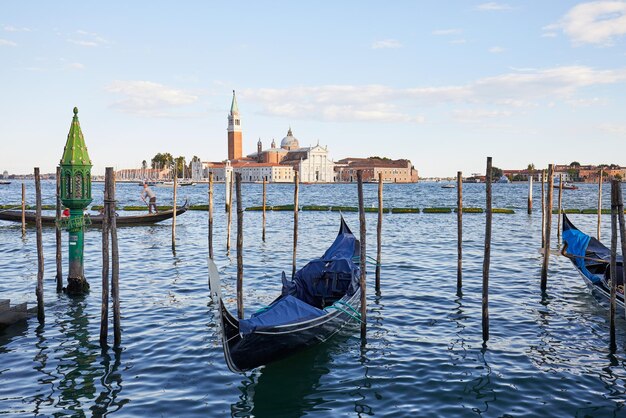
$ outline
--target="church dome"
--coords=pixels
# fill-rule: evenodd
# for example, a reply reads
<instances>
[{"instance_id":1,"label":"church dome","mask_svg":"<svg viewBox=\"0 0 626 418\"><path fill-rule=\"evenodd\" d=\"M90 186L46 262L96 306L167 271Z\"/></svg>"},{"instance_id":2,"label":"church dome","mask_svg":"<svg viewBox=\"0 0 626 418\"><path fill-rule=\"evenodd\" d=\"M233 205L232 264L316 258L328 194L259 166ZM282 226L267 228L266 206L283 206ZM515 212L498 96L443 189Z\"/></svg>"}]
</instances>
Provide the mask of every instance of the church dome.
<instances>
[{"instance_id":1,"label":"church dome","mask_svg":"<svg viewBox=\"0 0 626 418\"><path fill-rule=\"evenodd\" d=\"M281 148L289 150L298 149L299 147L300 149L298 140L294 137L292 133L291 128L289 128L287 135L287 136L282 139L281 144Z\"/></svg>"}]
</instances>

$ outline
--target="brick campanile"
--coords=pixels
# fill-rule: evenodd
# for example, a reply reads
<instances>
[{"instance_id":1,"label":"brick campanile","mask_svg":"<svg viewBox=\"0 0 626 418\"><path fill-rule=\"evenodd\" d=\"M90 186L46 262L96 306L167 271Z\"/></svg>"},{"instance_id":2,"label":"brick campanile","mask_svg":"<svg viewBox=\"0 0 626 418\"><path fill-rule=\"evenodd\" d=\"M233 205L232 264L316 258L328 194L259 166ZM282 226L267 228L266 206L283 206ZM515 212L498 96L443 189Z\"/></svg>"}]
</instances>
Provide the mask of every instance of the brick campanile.
<instances>
[{"instance_id":1,"label":"brick campanile","mask_svg":"<svg viewBox=\"0 0 626 418\"><path fill-rule=\"evenodd\" d=\"M233 89L233 97L230 112L228 116L228 159L231 160L242 159L242 137L241 122L234 89Z\"/></svg>"}]
</instances>

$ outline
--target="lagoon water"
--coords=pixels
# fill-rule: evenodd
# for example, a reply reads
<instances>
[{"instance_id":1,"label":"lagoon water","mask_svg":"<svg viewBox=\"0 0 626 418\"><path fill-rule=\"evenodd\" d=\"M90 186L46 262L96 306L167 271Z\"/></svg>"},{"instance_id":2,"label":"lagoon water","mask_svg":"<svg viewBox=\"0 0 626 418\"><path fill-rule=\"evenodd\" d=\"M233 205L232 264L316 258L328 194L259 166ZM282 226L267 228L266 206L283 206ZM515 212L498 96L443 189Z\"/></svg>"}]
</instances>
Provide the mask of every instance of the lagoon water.
<instances>
[{"instance_id":1,"label":"lagoon water","mask_svg":"<svg viewBox=\"0 0 626 418\"><path fill-rule=\"evenodd\" d=\"M36 317L0 332L0 416L53 416L316 417L344 416L447 417L500 416L585 417L626 416L626 321L618 320L616 356L609 353L608 309L591 296L569 261L554 254L551 258L547 295L540 294L541 244L540 185L534 185L535 213L526 214L527 184L494 184L494 207L515 208L515 215L494 214L490 277L490 340L483 346L481 331L481 291L485 214L464 214L464 283L462 295L456 295L456 216L452 214L384 214L382 288L378 296L373 290L373 268L368 273L368 337L362 346L356 324L322 345L285 360L241 375L228 372L218 338L213 304L209 297L207 263L207 212L190 211L178 218L176 252L171 249L171 221L152 226L119 228L122 348L102 351L98 345L101 289L101 233L97 228L86 231L85 270L92 291L82 299L55 294L54 231L44 228L46 322L40 326ZM272 300L280 290L280 273L291 269L293 212L267 212L267 242L261 242L261 212L244 212L244 303L247 316ZM37 269L35 230L31 227L23 240L19 225L0 221L0 299L34 304ZM338 212L299 212L298 268L311 258L318 257L333 240L339 225ZM442 189L439 182L385 186L385 207L453 207L456 203L456 189ZM223 185L217 185L215 195L215 260L222 276L223 293L234 306L236 268L235 221L233 225L233 251L227 256ZM344 185L301 185L300 204L357 206L356 184ZM591 208L596 206L597 187L583 184L579 190L564 192L564 208ZM268 205L289 204L293 198L293 185L269 185ZM141 204L138 184L118 184L117 197L121 205ZM484 207L484 184L465 184L465 207ZM179 194L195 204L207 203L207 185L181 188ZM0 204L19 203L21 182L14 181L10 186L0 186ZM243 184L244 207L261 204L260 184ZM367 254L375 257L376 213L367 213ZM595 215L570 215L573 222L582 230L595 235ZM366 184L365 205L377 206L377 184ZM54 182L43 182L44 204L54 204ZM358 235L358 213L344 213L353 232ZM172 190L156 188L160 203L170 203ZM94 204L102 202L103 183L96 183L93 190ZM603 241L610 236L609 216L603 216ZM30 205L34 203L34 185L26 182ZM609 208L609 186L604 185L605 207ZM64 252L64 274L68 257Z\"/></svg>"}]
</instances>

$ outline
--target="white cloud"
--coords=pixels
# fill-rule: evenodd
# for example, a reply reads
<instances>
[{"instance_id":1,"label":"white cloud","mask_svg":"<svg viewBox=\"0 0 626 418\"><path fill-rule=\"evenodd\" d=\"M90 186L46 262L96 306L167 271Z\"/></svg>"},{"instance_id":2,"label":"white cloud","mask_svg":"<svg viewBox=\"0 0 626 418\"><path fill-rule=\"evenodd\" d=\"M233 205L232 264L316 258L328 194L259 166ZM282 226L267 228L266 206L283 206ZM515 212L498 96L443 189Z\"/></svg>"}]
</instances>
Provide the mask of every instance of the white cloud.
<instances>
[{"instance_id":1,"label":"white cloud","mask_svg":"<svg viewBox=\"0 0 626 418\"><path fill-rule=\"evenodd\" d=\"M580 4L574 7L558 22L544 27L544 31L550 33L556 30L562 30L574 43L581 44L590 44L611 45L613 39L626 34L626 2L622 1L596 1L587 3Z\"/></svg>"},{"instance_id":2,"label":"white cloud","mask_svg":"<svg viewBox=\"0 0 626 418\"><path fill-rule=\"evenodd\" d=\"M483 3L477 6L476 7L477 10L482 11L505 11L512 10L511 6L507 4L494 2L486 2L488 3Z\"/></svg>"},{"instance_id":3,"label":"white cloud","mask_svg":"<svg viewBox=\"0 0 626 418\"><path fill-rule=\"evenodd\" d=\"M10 46L14 47L18 45L15 42L3 39L0 39L0 47L3 46Z\"/></svg>"},{"instance_id":4,"label":"white cloud","mask_svg":"<svg viewBox=\"0 0 626 418\"><path fill-rule=\"evenodd\" d=\"M507 110L497 110L475 109L464 109L462 110L456 110L452 112L452 116L454 120L465 123L472 123L481 122L485 120L492 119L501 119L510 117L512 114L512 112Z\"/></svg>"},{"instance_id":5,"label":"white cloud","mask_svg":"<svg viewBox=\"0 0 626 418\"><path fill-rule=\"evenodd\" d=\"M182 90L165 86L161 84L148 81L115 81L105 88L105 90L112 93L116 93L126 97L116 102L111 106L120 111L148 117L187 117L190 115L171 112L174 109L197 102L198 97Z\"/></svg>"},{"instance_id":6,"label":"white cloud","mask_svg":"<svg viewBox=\"0 0 626 418\"><path fill-rule=\"evenodd\" d=\"M498 46L490 47L488 51L491 53L497 54L502 53L506 51L506 49Z\"/></svg>"},{"instance_id":7,"label":"white cloud","mask_svg":"<svg viewBox=\"0 0 626 418\"><path fill-rule=\"evenodd\" d=\"M626 125L607 124L603 124L599 126L599 129L604 132L612 134L625 135L626 137Z\"/></svg>"},{"instance_id":8,"label":"white cloud","mask_svg":"<svg viewBox=\"0 0 626 418\"><path fill-rule=\"evenodd\" d=\"M66 39L67 41L76 45L87 47L97 47L103 45L107 45L111 43L96 33L93 33L82 30L77 30L74 37Z\"/></svg>"},{"instance_id":9,"label":"white cloud","mask_svg":"<svg viewBox=\"0 0 626 418\"><path fill-rule=\"evenodd\" d=\"M517 110L562 103L572 106L592 106L603 105L603 98L585 99L577 96L580 91L592 86L622 83L626 82L626 68L614 70L602 70L581 66L568 66L543 69L520 69L496 76L479 79L463 85L439 86L422 86L399 89L384 85L333 85L298 87L279 89L266 88L260 89L250 89L239 92L243 100L259 103L261 113L280 117L338 121L421 122L425 119L421 115L438 105L447 106L475 106L481 109L495 107L491 110L458 111L455 115L456 119L466 121L470 119L484 118L507 117Z\"/></svg>"},{"instance_id":10,"label":"white cloud","mask_svg":"<svg viewBox=\"0 0 626 418\"><path fill-rule=\"evenodd\" d=\"M393 39L385 39L387 40L382 40L374 42L371 47L373 49L394 49L401 48L402 44L397 40Z\"/></svg>"},{"instance_id":11,"label":"white cloud","mask_svg":"<svg viewBox=\"0 0 626 418\"><path fill-rule=\"evenodd\" d=\"M444 36L460 34L463 32L462 29L454 28L450 29L445 29L435 30L431 33L436 36Z\"/></svg>"},{"instance_id":12,"label":"white cloud","mask_svg":"<svg viewBox=\"0 0 626 418\"><path fill-rule=\"evenodd\" d=\"M24 27L21 28L12 26L10 25L5 25L4 28L5 31L10 32L30 32L31 30L31 29Z\"/></svg>"},{"instance_id":13,"label":"white cloud","mask_svg":"<svg viewBox=\"0 0 626 418\"><path fill-rule=\"evenodd\" d=\"M83 64L79 63L71 63L67 65L68 68L74 70L84 70L85 68L85 66Z\"/></svg>"}]
</instances>

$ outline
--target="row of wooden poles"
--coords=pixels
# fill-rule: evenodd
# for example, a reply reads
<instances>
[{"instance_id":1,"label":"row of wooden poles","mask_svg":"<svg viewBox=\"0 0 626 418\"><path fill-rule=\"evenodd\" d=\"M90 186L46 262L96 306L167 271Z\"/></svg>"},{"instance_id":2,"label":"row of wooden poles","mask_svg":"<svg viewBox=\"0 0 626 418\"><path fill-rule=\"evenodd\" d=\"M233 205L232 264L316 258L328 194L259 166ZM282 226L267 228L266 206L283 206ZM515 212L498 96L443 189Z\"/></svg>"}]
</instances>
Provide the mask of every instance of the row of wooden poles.
<instances>
[{"instance_id":1,"label":"row of wooden poles","mask_svg":"<svg viewBox=\"0 0 626 418\"><path fill-rule=\"evenodd\" d=\"M102 228L102 254L103 258L102 277L102 301L100 343L104 348L107 344L108 326L109 276L109 235L111 239L111 297L113 304L114 345L119 346L121 339L119 293L119 261L115 215L115 181L113 168L108 167L105 176L104 216ZM243 318L243 208L241 196L241 174L235 173L235 181L227 178L226 187L227 236L226 249L230 251L230 233L232 217L232 205L233 185L236 185L237 205L237 309L239 318ZM492 158L488 156L486 174L486 213L482 294L482 333L485 343L489 338L489 312L488 308L492 215ZM544 188L546 173L542 170L542 248L544 253L541 275L541 291L546 292L552 223L553 195L553 165L549 164L547 172L547 198ZM357 178L360 230L361 334L365 337L366 327L366 229L362 180L362 170L357 170ZM41 211L41 192L39 168L35 168L37 249L38 253L38 276L36 293L38 305L38 317L41 323L44 319L43 292L43 257ZM457 294L461 295L462 283L462 235L463 219L462 172L458 171L457 179ZM382 173L378 175L378 196L377 251L375 279L375 292L380 292L382 233L383 189ZM612 183L612 230L616 232L615 211L619 212L623 254L626 247L626 236L623 230L623 208L620 185L615 179ZM299 182L297 171L294 178L294 219L292 277L295 277L298 233L298 214ZM214 257L213 238L213 174L209 173L208 241L209 257ZM61 241L61 229L56 228L57 293L62 291ZM266 239L266 180L264 178L262 204L262 241ZM175 252L177 179L174 175L174 215L172 225L172 248ZM612 347L614 343L615 280L612 280L611 301ZM598 191L598 240L600 235L602 184L601 173ZM60 219L60 172L57 168L57 219ZM558 234L560 238L560 224L563 180L561 175L558 198L559 218ZM612 236L612 252L611 277L615 277L614 257L616 236ZM528 213L532 213L532 176L529 180ZM25 202L25 190L22 184L22 208L24 214ZM23 215L22 227L25 234L25 219Z\"/></svg>"},{"instance_id":2,"label":"row of wooden poles","mask_svg":"<svg viewBox=\"0 0 626 418\"><path fill-rule=\"evenodd\" d=\"M107 346L109 309L109 298L112 302L113 310L114 345L117 348L121 343L120 299L119 292L119 256L116 224L115 191L115 177L113 167L107 167L105 173L104 210L102 225L102 300L101 311L100 344L103 348ZM42 238L42 205L40 171L37 166L34 170L36 199L36 239L38 266L36 294L37 302L37 316L40 323L45 323L44 298L44 258ZM57 224L56 231L56 292L63 292L61 230ZM57 167L56 200L56 218L58 222L61 218L60 183L60 169ZM22 184L22 208L25 208L25 188ZM22 215L22 231L25 235L25 219ZM110 297L109 294L109 276L110 278ZM111 252L111 260L109 256L109 247Z\"/></svg>"},{"instance_id":3,"label":"row of wooden poles","mask_svg":"<svg viewBox=\"0 0 626 418\"><path fill-rule=\"evenodd\" d=\"M234 173L234 179L227 177L225 184L226 191L225 208L227 216L226 250L230 251L230 239L233 187L234 182L237 202L237 237L236 241L237 261L237 282L236 286L237 314L240 319L244 317L243 288L243 216L244 212L241 193L241 173ZM360 232L360 262L361 314L361 335L365 338L366 330L366 227L363 194L363 185L362 170L357 170L357 180ZM375 278L375 287L376 293L380 291L382 236L383 188L382 173L379 173L378 182L378 213L377 236L377 252ZM295 277L296 269L298 232L299 192L299 181L298 172L296 172L294 178L293 246L292 259L292 278ZM209 257L213 259L213 175L209 172L209 189L208 193L209 205L208 233ZM262 241L266 240L266 180L264 177L262 192Z\"/></svg>"}]
</instances>

